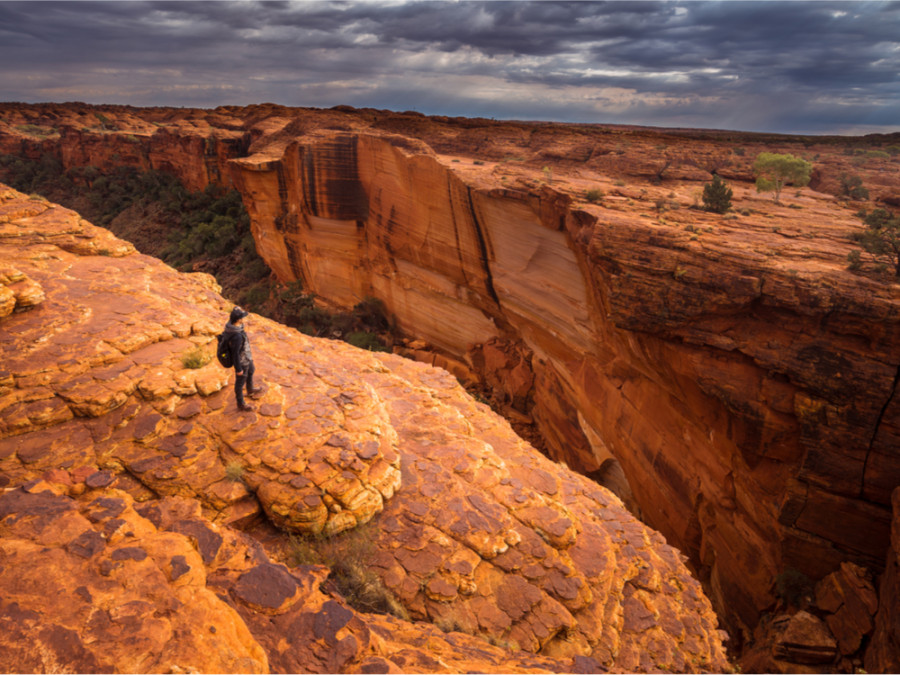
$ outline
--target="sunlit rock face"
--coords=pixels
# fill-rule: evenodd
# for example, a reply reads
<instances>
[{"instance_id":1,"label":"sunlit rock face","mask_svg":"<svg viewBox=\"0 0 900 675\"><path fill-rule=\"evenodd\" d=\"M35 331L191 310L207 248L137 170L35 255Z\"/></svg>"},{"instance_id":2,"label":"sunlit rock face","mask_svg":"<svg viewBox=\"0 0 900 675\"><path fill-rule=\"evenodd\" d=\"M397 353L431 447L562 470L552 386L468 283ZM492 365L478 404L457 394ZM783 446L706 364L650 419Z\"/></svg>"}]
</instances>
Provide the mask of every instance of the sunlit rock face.
<instances>
[{"instance_id":1,"label":"sunlit rock face","mask_svg":"<svg viewBox=\"0 0 900 675\"><path fill-rule=\"evenodd\" d=\"M792 241L760 225L730 226L698 212L692 222L716 222L716 231L700 241L675 225L661 226L630 211L573 205L560 188L507 189L412 142L388 136L339 134L290 144L281 158L252 156L235 162L233 179L250 209L260 250L282 279L301 278L312 291L345 306L371 294L382 299L403 329L470 364L484 364L483 346L500 338L523 346L530 356L532 410L553 456L589 473L612 456L622 464L644 517L694 553L709 575L717 600L749 624L770 601L771 580L785 567L795 567L821 578L847 558L878 568L889 535L889 490L900 478L895 453L900 406L895 396L898 295L895 287L849 275L840 263L842 230L854 226L823 197L810 196L806 221L790 221L791 228L818 227L817 240L804 241L805 260L796 261Z\"/></svg>"},{"instance_id":2,"label":"sunlit rock face","mask_svg":"<svg viewBox=\"0 0 900 675\"><path fill-rule=\"evenodd\" d=\"M192 186L215 180L238 187L252 218L257 248L282 281L301 279L308 290L337 305L351 306L369 294L381 298L403 331L426 342L455 373L474 372L508 403L509 412L535 422L550 456L592 476L606 475L605 467L620 467L642 517L688 554L730 627L751 626L773 602L772 579L789 567L821 580L848 561L879 571L889 544L891 491L900 481L900 398L896 394L900 347L900 297L896 283L846 271L849 234L861 228L856 205L835 201L842 173L861 174L874 199L890 204L897 187L895 165L883 158L856 164L840 138L799 145L791 139L744 134L461 120L352 109L320 111L254 106L208 110L105 111L119 125L107 143L120 144L123 133L142 132L151 164L174 171ZM18 131L23 123L53 123L52 115L84 130L88 110L8 106L0 130L0 149L77 156L62 135L40 140ZM752 162L760 151L804 153L817 159L811 188L785 192L782 205L752 189ZM735 210L723 217L691 208L714 171L728 180L735 189ZM587 203L586 191L600 188L600 203Z\"/></svg>"},{"instance_id":3,"label":"sunlit rock face","mask_svg":"<svg viewBox=\"0 0 900 675\"><path fill-rule=\"evenodd\" d=\"M612 493L538 453L485 405L473 401L448 372L394 355L376 355L339 342L308 337L255 314L247 320L257 371L266 388L250 414L237 411L227 371L214 360L198 368L187 367L184 357L198 350L209 358L230 307L209 275L179 273L65 209L0 186L0 268L41 288L44 298L0 318L0 413L0 595L12 624L1 639L0 666L8 670L79 669L328 672L386 669L390 672L567 672L605 668L623 672L727 670L728 666L712 606L674 548L629 513ZM321 588L325 568L285 567L235 526L251 529L263 519L286 533L331 535L371 522L378 527L370 564L413 619L456 631L445 636L435 626L358 613Z\"/></svg>"}]
</instances>

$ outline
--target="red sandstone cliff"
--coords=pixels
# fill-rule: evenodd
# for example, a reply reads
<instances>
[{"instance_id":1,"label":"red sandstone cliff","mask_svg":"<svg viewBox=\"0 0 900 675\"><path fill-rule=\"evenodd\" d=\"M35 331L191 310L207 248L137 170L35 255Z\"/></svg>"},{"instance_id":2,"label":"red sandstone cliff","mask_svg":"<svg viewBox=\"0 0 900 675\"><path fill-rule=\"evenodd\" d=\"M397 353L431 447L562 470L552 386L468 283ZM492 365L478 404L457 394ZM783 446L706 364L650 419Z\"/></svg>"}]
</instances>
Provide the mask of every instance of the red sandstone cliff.
<instances>
[{"instance_id":1,"label":"red sandstone cliff","mask_svg":"<svg viewBox=\"0 0 900 675\"><path fill-rule=\"evenodd\" d=\"M809 139L802 154L817 155L813 187L790 193L780 206L743 183L758 150L798 151L787 137L436 119L374 111L305 111L266 106L198 111L118 111L119 133L85 129L43 139L21 131L23 123L50 125L68 117L64 108L37 107L5 109L0 146L6 152L56 151L70 162L109 162L122 134L139 128L148 133L133 161L174 171L195 187L209 180L231 181L241 192L252 217L258 250L283 281L300 277L311 290L337 304L351 305L366 295L381 297L404 331L420 338L493 384L514 410L535 420L552 456L588 473L614 459L621 464L646 520L689 553L721 613L750 628L772 602L773 578L790 567L820 580L848 560L878 570L884 566L890 527L890 492L900 481L897 456L900 401L897 396L900 304L898 285L846 272L847 234L860 226L854 210L821 190L836 191L841 172L861 173L873 196L889 203L896 197L896 163L878 157L858 164L838 139ZM688 210L712 170L734 181L736 214L724 217ZM607 192L600 206L581 200L591 187Z\"/></svg>"},{"instance_id":2,"label":"red sandstone cliff","mask_svg":"<svg viewBox=\"0 0 900 675\"><path fill-rule=\"evenodd\" d=\"M0 591L0 668L11 671L77 670L243 672L426 672L721 671L728 668L712 608L674 548L628 513L611 493L539 454L484 405L474 402L447 372L393 355L375 355L341 343L314 339L255 315L250 321L255 361L267 388L254 413L238 414L228 383L230 372L214 361L198 369L185 368L181 357L197 348L209 352L229 307L208 274L179 274L65 209L0 186L0 270L10 296L0 317ZM370 521L378 526L375 555L368 561L417 623L354 611L323 585L328 570L304 565L291 568L275 561L288 535L272 532L259 543L237 530L263 516L285 532L334 534Z\"/></svg>"}]
</instances>

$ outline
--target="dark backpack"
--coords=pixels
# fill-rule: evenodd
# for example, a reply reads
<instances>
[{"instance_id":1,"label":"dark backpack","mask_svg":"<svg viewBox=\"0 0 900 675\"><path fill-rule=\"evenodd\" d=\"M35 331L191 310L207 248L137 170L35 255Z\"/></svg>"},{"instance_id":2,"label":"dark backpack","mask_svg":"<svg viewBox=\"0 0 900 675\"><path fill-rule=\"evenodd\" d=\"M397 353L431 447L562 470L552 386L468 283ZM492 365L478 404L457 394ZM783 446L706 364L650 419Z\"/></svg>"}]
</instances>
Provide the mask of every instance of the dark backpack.
<instances>
[{"instance_id":1,"label":"dark backpack","mask_svg":"<svg viewBox=\"0 0 900 675\"><path fill-rule=\"evenodd\" d=\"M219 362L223 367L230 368L234 366L230 345L230 336L223 332L217 336L217 346L216 355Z\"/></svg>"}]
</instances>

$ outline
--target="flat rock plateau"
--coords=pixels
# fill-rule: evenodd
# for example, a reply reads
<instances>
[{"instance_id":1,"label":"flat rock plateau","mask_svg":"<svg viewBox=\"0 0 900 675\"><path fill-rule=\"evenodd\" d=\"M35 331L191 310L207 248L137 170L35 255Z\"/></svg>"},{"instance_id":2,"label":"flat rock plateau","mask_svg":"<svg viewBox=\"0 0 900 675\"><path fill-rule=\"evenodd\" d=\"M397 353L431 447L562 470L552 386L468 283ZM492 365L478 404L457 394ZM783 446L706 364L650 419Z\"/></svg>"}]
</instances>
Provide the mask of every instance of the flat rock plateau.
<instances>
[{"instance_id":1,"label":"flat rock plateau","mask_svg":"<svg viewBox=\"0 0 900 675\"><path fill-rule=\"evenodd\" d=\"M265 105L202 110L61 104L0 104L0 153L33 159L49 153L68 168L125 166L169 172L194 191L213 184L237 188L249 213L256 249L282 284L296 280L334 308L378 297L408 341L398 354L377 354L305 335L254 314L249 328L265 392L252 414L236 412L228 371L213 362L194 370L181 363L190 350L210 351L230 307L210 275L179 273L63 207L3 187L0 199L0 623L0 665L7 670L462 672L728 671L722 638L745 668L770 672L891 671L900 667L897 597L900 592L900 285L894 277L846 266L863 208L900 206L899 136L801 137L617 126L502 122L345 108L318 110ZM402 606L406 618L359 611L347 604L320 565L294 565L286 552L301 535L339 536L366 528L376 541L369 565ZM796 153L815 165L809 186L785 188L779 203L753 187L753 159L762 151ZM716 173L734 189L733 210L722 216L698 209L702 187ZM840 196L843 175L860 176L871 197L859 202ZM459 382L489 387L503 418L468 395ZM514 433L509 422L532 430L543 453Z\"/></svg>"}]
</instances>

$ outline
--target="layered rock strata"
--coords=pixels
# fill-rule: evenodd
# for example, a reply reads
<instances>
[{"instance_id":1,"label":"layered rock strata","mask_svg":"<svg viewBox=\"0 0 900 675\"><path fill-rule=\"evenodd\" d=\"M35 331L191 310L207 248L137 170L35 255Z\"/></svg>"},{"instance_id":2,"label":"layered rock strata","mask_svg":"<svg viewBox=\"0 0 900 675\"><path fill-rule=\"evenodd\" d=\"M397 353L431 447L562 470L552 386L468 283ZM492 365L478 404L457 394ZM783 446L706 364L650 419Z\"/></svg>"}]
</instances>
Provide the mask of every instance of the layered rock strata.
<instances>
[{"instance_id":1,"label":"layered rock strata","mask_svg":"<svg viewBox=\"0 0 900 675\"><path fill-rule=\"evenodd\" d=\"M377 356L337 342L316 340L254 315L248 321L257 368L267 388L254 413L238 414L228 382L231 373L214 362L195 369L185 367L182 356L210 350L230 308L206 274L179 274L68 211L5 188L0 196L0 258L40 285L47 297L33 308L2 318L0 401L0 478L6 493L0 500L4 616L19 627L10 634L47 648L15 647L0 658L5 669L104 668L156 670L174 667L229 671L333 671L381 668L392 671L532 670L721 671L728 668L712 608L675 548L631 516L611 493L537 453L483 404L475 403L446 371L391 355ZM283 568L233 527L264 517L287 532L331 534L372 520L379 530L373 566L413 618L457 629L447 637L434 628L356 613L321 591L322 569ZM140 645L109 665L121 631L134 632ZM487 639L515 649L486 648ZM31 551L49 551L36 563Z\"/></svg>"},{"instance_id":2,"label":"layered rock strata","mask_svg":"<svg viewBox=\"0 0 900 675\"><path fill-rule=\"evenodd\" d=\"M462 377L475 372L506 405L509 415L537 423L549 454L592 476L621 467L643 517L689 554L721 612L738 626L754 627L761 611L773 604L772 581L783 570L796 567L818 581L847 561L879 570L888 544L891 490L899 483L898 286L845 271L848 235L861 227L853 212L863 204L838 204L828 193L838 193L841 174L859 174L874 197L887 204L896 199L896 169L890 158L868 156L853 145L887 145L896 139L796 139L721 132L490 122L346 109L319 111L262 106L201 111L103 108L116 130L98 130L92 108L6 106L0 131L0 149L33 156L50 149L71 162L87 161L82 146L91 148L96 162L113 162L111 148L132 132L145 150L127 161L174 171L193 186L214 178L239 187L252 217L257 248L283 281L300 278L310 290L336 304L351 305L370 294L382 298L402 329L441 351L440 361ZM809 155L816 165L811 188L790 192L780 206L751 189L753 158L762 150ZM735 212L725 218L688 209L713 171L735 183ZM66 132L42 138L28 131L30 123ZM587 189L602 190L602 206L583 201ZM83 135L63 143L68 127Z\"/></svg>"},{"instance_id":3,"label":"layered rock strata","mask_svg":"<svg viewBox=\"0 0 900 675\"><path fill-rule=\"evenodd\" d=\"M282 279L301 278L309 288L344 306L370 294L382 299L401 327L470 365L490 363L489 351L498 340L516 345L528 355L523 380L530 384L530 409L553 456L585 472L597 471L610 457L621 463L644 517L690 550L708 577L717 602L750 626L771 602L771 582L780 571L791 566L819 579L848 559L878 568L889 536L889 490L900 481L896 452L900 412L896 395L900 299L897 287L846 273L842 237L859 225L824 198L808 192L802 199L816 237L810 240L782 207L771 222L735 222L699 213L659 220L634 214L623 202L603 208L574 203L564 188L493 187L478 166L453 167L449 160L392 137L340 134L288 145L280 157L262 155L234 161L234 184L245 194L260 252ZM507 393L515 401L516 378L509 378Z\"/></svg>"}]
</instances>

